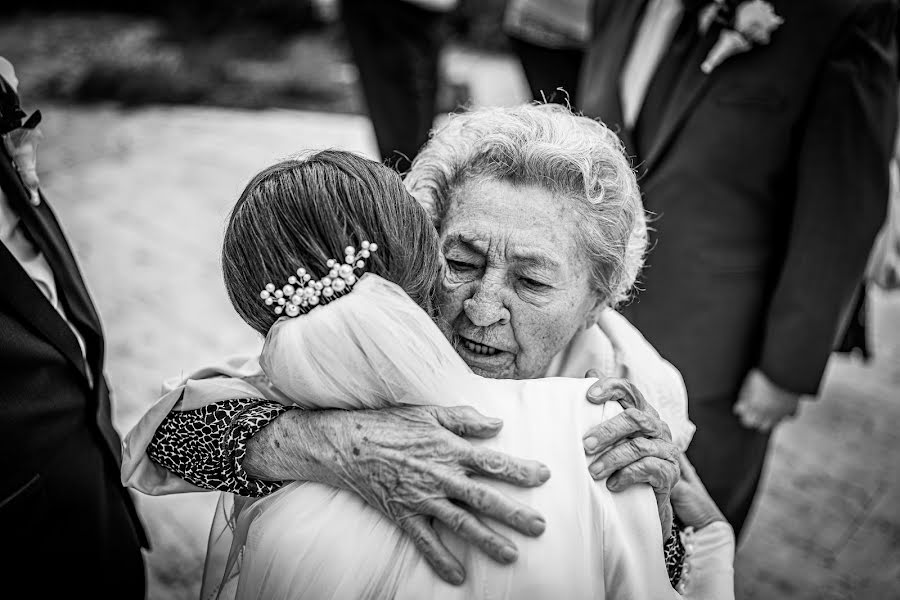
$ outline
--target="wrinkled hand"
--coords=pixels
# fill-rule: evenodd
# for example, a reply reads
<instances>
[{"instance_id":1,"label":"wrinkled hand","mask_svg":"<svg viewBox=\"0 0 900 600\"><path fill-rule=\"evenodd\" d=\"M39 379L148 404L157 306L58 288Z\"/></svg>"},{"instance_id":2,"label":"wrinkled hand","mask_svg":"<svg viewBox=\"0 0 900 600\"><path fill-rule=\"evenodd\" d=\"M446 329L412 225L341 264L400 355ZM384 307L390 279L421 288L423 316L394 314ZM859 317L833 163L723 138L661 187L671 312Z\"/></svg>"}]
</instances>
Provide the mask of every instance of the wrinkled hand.
<instances>
[{"instance_id":1,"label":"wrinkled hand","mask_svg":"<svg viewBox=\"0 0 900 600\"><path fill-rule=\"evenodd\" d=\"M737 401L733 408L733 412L739 417L743 426L765 432L769 431L785 418L796 416L799 406L800 395L781 388L769 380L761 371L753 370L748 375L744 382Z\"/></svg>"},{"instance_id":2,"label":"wrinkled hand","mask_svg":"<svg viewBox=\"0 0 900 600\"><path fill-rule=\"evenodd\" d=\"M679 458L681 478L672 490L671 500L675 512L684 524L699 529L715 521L725 521L725 518L709 494L693 467L684 455Z\"/></svg>"},{"instance_id":3,"label":"wrinkled hand","mask_svg":"<svg viewBox=\"0 0 900 600\"><path fill-rule=\"evenodd\" d=\"M503 422L482 415L472 408L423 406L354 411L319 411L319 419L313 411L307 423L310 447L314 448L319 472L314 480L355 492L397 524L408 535L438 575L450 583L459 584L466 578L463 566L448 550L435 531L432 520L439 521L497 561L506 564L517 560L517 550L513 542L493 530L477 517L476 513L491 517L526 535L537 536L544 532L545 522L538 512L509 498L490 486L470 479L469 474L477 474L525 487L539 486L549 479L550 471L539 462L517 458L492 450L472 445L462 437L489 438L499 433Z\"/></svg>"},{"instance_id":4,"label":"wrinkled hand","mask_svg":"<svg viewBox=\"0 0 900 600\"><path fill-rule=\"evenodd\" d=\"M679 479L678 448L673 444L670 430L636 387L627 380L618 378L603 378L598 372L591 370L585 375L589 377L602 377L587 391L587 399L596 405L614 400L623 405L624 412L590 429L583 438L586 455L597 456L589 466L590 473L596 480L608 477L607 486L611 491L620 491L636 483L648 483L653 488L657 501L664 539L670 537L672 524L672 509L669 499L672 488Z\"/></svg>"}]
</instances>

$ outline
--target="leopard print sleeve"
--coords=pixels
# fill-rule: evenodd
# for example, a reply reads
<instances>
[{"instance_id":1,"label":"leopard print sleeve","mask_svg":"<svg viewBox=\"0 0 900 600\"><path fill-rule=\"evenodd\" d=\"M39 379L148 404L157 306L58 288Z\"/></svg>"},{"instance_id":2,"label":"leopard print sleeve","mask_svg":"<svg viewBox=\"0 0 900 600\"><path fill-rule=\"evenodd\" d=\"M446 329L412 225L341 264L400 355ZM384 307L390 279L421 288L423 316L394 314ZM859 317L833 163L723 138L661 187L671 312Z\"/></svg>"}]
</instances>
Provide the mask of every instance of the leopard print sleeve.
<instances>
[{"instance_id":1,"label":"leopard print sleeve","mask_svg":"<svg viewBox=\"0 0 900 600\"><path fill-rule=\"evenodd\" d=\"M664 543L664 553L666 566L671 585L676 588L682 576L685 556L685 549L682 538L681 533L684 529L683 524L676 515L673 519L672 532L670 536Z\"/></svg>"},{"instance_id":2,"label":"leopard print sleeve","mask_svg":"<svg viewBox=\"0 0 900 600\"><path fill-rule=\"evenodd\" d=\"M273 420L289 409L279 403L252 398L223 401L193 410L171 412L157 430L148 448L148 454L153 461L191 483L200 487L225 491L244 496L260 497L274 492L286 483L256 480L249 477L242 465L246 452L247 441Z\"/></svg>"}]
</instances>

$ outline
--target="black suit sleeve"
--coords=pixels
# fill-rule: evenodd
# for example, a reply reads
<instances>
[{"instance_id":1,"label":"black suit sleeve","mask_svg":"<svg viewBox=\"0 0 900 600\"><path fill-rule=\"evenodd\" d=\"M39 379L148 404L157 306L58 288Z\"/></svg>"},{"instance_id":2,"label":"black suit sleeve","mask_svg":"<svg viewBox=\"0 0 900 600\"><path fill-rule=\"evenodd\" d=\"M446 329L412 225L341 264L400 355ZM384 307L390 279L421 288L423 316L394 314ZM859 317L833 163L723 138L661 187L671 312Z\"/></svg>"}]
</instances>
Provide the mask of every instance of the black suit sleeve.
<instances>
[{"instance_id":1,"label":"black suit sleeve","mask_svg":"<svg viewBox=\"0 0 900 600\"><path fill-rule=\"evenodd\" d=\"M897 122L897 72L896 7L893 1L864 2L845 23L823 68L810 100L808 115L797 152L796 183L785 261L768 311L760 368L777 386L806 395L817 393L824 370L862 277L873 242L884 220L889 193L889 165Z\"/></svg>"}]
</instances>

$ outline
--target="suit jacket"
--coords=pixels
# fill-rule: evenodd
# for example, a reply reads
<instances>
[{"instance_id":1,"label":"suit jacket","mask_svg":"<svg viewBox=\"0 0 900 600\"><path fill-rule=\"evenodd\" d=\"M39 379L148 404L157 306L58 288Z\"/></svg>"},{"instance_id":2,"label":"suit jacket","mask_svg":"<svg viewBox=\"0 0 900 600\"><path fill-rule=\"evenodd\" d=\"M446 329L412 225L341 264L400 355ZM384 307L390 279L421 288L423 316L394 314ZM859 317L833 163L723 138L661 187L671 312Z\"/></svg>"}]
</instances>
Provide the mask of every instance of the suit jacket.
<instances>
[{"instance_id":1,"label":"suit jacket","mask_svg":"<svg viewBox=\"0 0 900 600\"><path fill-rule=\"evenodd\" d=\"M815 394L863 273L873 240L885 217L889 183L888 167L897 119L897 77L896 4L894 0L772 1L775 11L785 19L769 43L729 58L706 76L699 67L718 34L715 30L703 38L679 75L656 131L642 131L639 145L622 123L618 81L643 3L632 0L597 1L594 40L588 51L579 107L620 132L638 168L645 206L652 216L651 248L640 282L641 291L624 312L668 360L682 371L691 398L734 397L749 369L758 367L779 386L800 393Z\"/></svg>"},{"instance_id":2,"label":"suit jacket","mask_svg":"<svg viewBox=\"0 0 900 600\"><path fill-rule=\"evenodd\" d=\"M58 559L60 566L45 572L44 583L72 570L76 577L96 576L95 570L109 570L103 581L110 582L127 577L127 570L115 568L125 560L132 571L140 566L140 589L144 588L140 548L148 543L131 499L119 480L121 445L110 419L110 393L103 374L104 342L100 321L61 228L45 199L36 207L28 203L28 195L4 150L0 154L0 185L38 247L52 267L65 312L85 339L86 361L68 324L47 300L5 245L0 244L0 455L0 531L4 532L4 548L14 552L13 562L2 563L12 572ZM69 591L82 589L75 580L66 582ZM116 588L118 595L128 595L125 588ZM90 589L99 590L96 579Z\"/></svg>"}]
</instances>

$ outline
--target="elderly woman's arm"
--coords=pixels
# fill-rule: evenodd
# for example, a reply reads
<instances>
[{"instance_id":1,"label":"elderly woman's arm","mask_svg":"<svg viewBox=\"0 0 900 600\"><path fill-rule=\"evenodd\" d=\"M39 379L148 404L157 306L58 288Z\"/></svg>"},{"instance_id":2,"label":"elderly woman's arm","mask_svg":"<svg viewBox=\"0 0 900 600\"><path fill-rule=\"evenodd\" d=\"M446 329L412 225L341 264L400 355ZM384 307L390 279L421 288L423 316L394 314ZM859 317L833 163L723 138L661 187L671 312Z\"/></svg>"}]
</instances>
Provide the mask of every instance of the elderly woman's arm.
<instances>
[{"instance_id":1,"label":"elderly woman's arm","mask_svg":"<svg viewBox=\"0 0 900 600\"><path fill-rule=\"evenodd\" d=\"M251 398L218 402L199 409L170 412L154 434L147 451L155 462L197 486L253 496L269 494L288 481L314 481L354 491L397 523L410 537L439 575L450 583L462 583L463 567L438 538L430 522L435 518L500 562L509 563L517 558L515 544L483 525L475 513L487 515L528 536L540 535L546 526L539 513L468 477L471 472L526 487L541 485L551 476L545 465L473 446L462 437L491 437L499 431L503 422L483 416L469 407L411 407L350 411L306 411L263 400Z\"/></svg>"},{"instance_id":2,"label":"elderly woman's arm","mask_svg":"<svg viewBox=\"0 0 900 600\"><path fill-rule=\"evenodd\" d=\"M262 470L249 475L244 467L248 441L279 416L291 409L276 402L255 398L243 398L223 401L192 410L170 412L158 427L147 449L147 453L154 462L192 484L205 489L213 489L250 497L266 496L288 482L271 480Z\"/></svg>"},{"instance_id":3,"label":"elderly woman's arm","mask_svg":"<svg viewBox=\"0 0 900 600\"><path fill-rule=\"evenodd\" d=\"M528 535L539 535L544 527L539 513L515 503L493 489L470 479L467 474L476 472L523 486L541 485L549 475L538 463L495 453L479 453L462 437L490 437L497 433L503 424L465 408L420 407L369 411L303 411L256 397L218 402L199 409L170 412L155 431L147 451L153 461L192 484L246 496L261 496L273 492L290 480L315 481L353 490L405 527L439 575L451 582L458 576L457 562L427 524L430 516L459 531L461 536L504 563L515 556L515 545L479 524L473 512L485 513ZM451 518L449 514L426 514L422 509L423 500L435 496L460 500L472 508L464 522ZM668 488L663 485L669 470L658 471L654 463L633 474L623 470L628 480L643 481L650 477L664 490L668 507ZM630 443L618 426L607 432L597 432L604 448ZM601 401L606 392L594 390L592 401ZM364 446L371 460L358 459ZM398 482L407 484L401 495ZM618 461L626 461L625 452Z\"/></svg>"}]
</instances>

